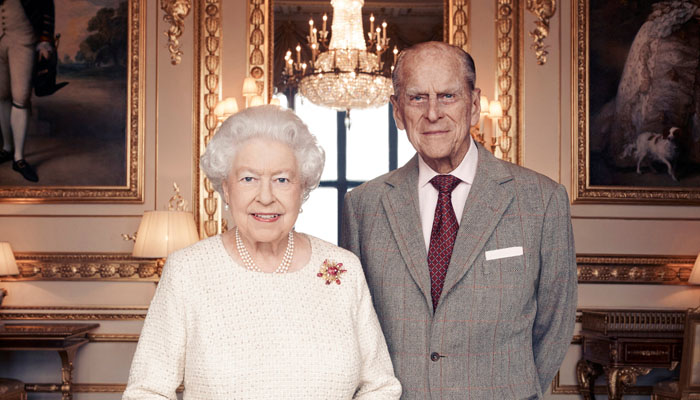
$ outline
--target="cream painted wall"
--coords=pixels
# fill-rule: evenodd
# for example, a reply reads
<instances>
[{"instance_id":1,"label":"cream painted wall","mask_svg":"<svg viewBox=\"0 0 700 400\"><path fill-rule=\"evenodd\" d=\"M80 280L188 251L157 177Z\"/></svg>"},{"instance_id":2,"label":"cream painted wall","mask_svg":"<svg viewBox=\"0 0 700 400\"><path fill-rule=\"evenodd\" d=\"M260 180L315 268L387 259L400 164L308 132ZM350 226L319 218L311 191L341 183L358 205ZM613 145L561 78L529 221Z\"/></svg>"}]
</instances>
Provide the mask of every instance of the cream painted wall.
<instances>
[{"instance_id":1,"label":"cream painted wall","mask_svg":"<svg viewBox=\"0 0 700 400\"><path fill-rule=\"evenodd\" d=\"M122 241L119 234L135 232L143 210L163 209L172 192L172 182L177 181L185 198L192 204L192 161L194 89L193 11L188 18L182 40L184 53L181 65L171 66L163 33L167 28L156 2L147 2L146 13L145 161L146 165L145 200L143 204L121 205L116 204L32 205L0 204L0 241L10 241L16 251L83 252L130 252L132 243ZM571 0L563 0L552 22L550 34L546 42L549 47L549 60L545 66L536 65L527 32L533 28L533 15L524 13L523 101L524 165L561 182L571 191L571 25ZM578 253L691 255L700 252L700 207L593 205L572 205L574 229ZM155 288L154 283L88 282L10 282L1 284L11 292L4 306L147 306ZM587 285L579 286L579 307L649 308L654 307L683 308L697 305L700 300L700 289L682 286L620 285ZM241 84L246 72L245 1L227 1L222 6L222 96L235 96L242 106ZM78 355L74 380L79 383L125 383L135 343L89 343ZM477 61L478 85L491 100L495 95L495 1L473 0L471 4L471 51ZM13 376L29 382L58 381L58 357L54 354L0 353L0 376ZM104 320L98 333L139 333L141 321ZM571 346L561 373L561 384L574 384L573 367L580 354L579 346ZM118 399L120 394L78 394L75 399ZM30 399L53 398L57 395L31 395ZM552 399L577 397L548 395Z\"/></svg>"}]
</instances>

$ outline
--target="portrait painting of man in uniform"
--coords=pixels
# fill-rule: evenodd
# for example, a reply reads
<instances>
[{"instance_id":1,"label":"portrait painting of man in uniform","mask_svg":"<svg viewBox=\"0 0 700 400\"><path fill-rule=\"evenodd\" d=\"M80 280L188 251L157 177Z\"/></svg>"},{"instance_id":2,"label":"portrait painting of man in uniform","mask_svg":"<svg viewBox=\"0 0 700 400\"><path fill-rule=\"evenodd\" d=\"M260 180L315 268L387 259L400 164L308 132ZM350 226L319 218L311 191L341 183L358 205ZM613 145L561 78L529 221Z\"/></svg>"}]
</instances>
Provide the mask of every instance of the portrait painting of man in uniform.
<instances>
[{"instance_id":1,"label":"portrait painting of man in uniform","mask_svg":"<svg viewBox=\"0 0 700 400\"><path fill-rule=\"evenodd\" d=\"M138 117L140 107L139 88L142 76L139 63L141 0L0 0L0 11L5 15L15 16L3 27L8 33L0 39L0 81L2 145L0 152L0 201L12 202L95 201L113 200L139 201L141 194L139 148L142 142L141 123ZM24 39L16 40L3 44L8 35Z\"/></svg>"}]
</instances>

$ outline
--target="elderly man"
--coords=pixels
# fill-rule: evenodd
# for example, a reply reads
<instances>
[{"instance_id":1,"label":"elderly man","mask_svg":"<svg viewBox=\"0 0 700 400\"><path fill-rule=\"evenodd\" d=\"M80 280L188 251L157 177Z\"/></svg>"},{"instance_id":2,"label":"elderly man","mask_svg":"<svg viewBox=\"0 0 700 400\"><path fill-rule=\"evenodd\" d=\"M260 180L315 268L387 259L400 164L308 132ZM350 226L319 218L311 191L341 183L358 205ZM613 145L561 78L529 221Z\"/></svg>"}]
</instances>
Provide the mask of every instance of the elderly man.
<instances>
[{"instance_id":1,"label":"elderly man","mask_svg":"<svg viewBox=\"0 0 700 400\"><path fill-rule=\"evenodd\" d=\"M537 173L500 160L472 140L468 129L479 121L479 90L475 88L475 68L471 56L460 49L441 42L426 42L403 51L393 75L394 95L391 99L397 126L405 131L418 154L403 167L365 183L346 195L341 244L361 258L397 376L402 383L404 399L540 399L559 368L571 339L575 318L577 283L574 246L567 194L564 187Z\"/></svg>"}]
</instances>

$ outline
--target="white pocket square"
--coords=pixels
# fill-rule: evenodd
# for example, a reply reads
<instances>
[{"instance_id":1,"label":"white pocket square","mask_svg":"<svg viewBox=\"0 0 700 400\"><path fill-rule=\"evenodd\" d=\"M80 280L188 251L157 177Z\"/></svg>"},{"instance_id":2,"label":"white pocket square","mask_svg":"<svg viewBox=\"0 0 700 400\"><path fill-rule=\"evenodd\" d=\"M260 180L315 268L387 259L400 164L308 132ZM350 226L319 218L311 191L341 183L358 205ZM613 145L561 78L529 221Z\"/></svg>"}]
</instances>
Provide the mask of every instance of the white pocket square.
<instances>
[{"instance_id":1,"label":"white pocket square","mask_svg":"<svg viewBox=\"0 0 700 400\"><path fill-rule=\"evenodd\" d=\"M504 258L519 256L523 255L523 249L520 245L516 247L512 247L493 250L487 251L485 253L485 260L494 260Z\"/></svg>"}]
</instances>

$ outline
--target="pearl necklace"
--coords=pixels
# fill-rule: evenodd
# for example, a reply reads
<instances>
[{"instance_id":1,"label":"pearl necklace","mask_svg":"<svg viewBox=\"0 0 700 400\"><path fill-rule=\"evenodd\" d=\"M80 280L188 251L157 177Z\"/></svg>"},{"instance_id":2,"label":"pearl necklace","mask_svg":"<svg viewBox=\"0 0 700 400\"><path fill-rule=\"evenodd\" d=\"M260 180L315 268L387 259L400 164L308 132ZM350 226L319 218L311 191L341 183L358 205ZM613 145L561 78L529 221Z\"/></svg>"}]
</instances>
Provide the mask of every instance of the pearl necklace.
<instances>
[{"instance_id":1,"label":"pearl necklace","mask_svg":"<svg viewBox=\"0 0 700 400\"><path fill-rule=\"evenodd\" d=\"M235 233L235 237L237 249L240 257L248 270L258 272L263 272L254 262L241 239L238 228L236 226ZM288 237L288 243L281 263L274 272L279 274L286 273L291 265L294 249L294 236L293 231L290 231Z\"/></svg>"}]
</instances>

